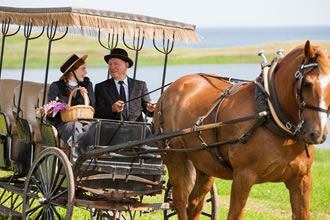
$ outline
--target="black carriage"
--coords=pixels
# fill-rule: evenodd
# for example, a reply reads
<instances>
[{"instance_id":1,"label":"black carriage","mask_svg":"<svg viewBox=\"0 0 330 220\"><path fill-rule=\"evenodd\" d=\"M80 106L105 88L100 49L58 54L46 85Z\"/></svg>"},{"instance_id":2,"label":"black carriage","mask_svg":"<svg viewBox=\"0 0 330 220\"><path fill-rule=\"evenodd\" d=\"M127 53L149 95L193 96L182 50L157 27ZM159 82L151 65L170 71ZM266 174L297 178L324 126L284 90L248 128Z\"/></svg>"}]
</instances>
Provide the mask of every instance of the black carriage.
<instances>
[{"instance_id":1,"label":"black carriage","mask_svg":"<svg viewBox=\"0 0 330 220\"><path fill-rule=\"evenodd\" d=\"M155 136L152 132L152 124L145 122L130 122L99 119L80 119L92 124L83 138L74 137L74 143L72 148L58 138L56 129L42 117L36 116L35 108L47 104L48 74L52 43L63 38L69 33L96 36L102 47L108 50L115 48L120 38L127 47L135 52L134 79L136 75L136 64L145 39L152 39L156 49L165 55L162 88L165 84L167 58L173 49L174 41L198 42L195 26L151 17L106 11L74 8L22 8L0 7L0 17L2 21L2 43L0 61L0 78L5 50L5 39L16 35L20 31L24 31L25 43L21 80L0 79L0 166L4 173L0 181L1 192L0 201L0 211L1 215L27 219L71 219L74 207L83 207L89 210L93 219L114 219L127 218L134 219L136 211L150 212L156 210L164 210L164 219L169 219L176 213L172 211L171 194L171 186L166 183L166 170L154 142L193 132L189 130ZM44 84L24 80L28 43L44 34L47 33L48 47ZM217 219L217 192L214 184L210 194L211 211L203 214L212 219ZM153 196L164 194L163 202L155 203L145 203L143 199L147 196ZM156 40L161 40L164 44L158 48ZM134 39L132 44L127 43L127 39Z\"/></svg>"}]
</instances>

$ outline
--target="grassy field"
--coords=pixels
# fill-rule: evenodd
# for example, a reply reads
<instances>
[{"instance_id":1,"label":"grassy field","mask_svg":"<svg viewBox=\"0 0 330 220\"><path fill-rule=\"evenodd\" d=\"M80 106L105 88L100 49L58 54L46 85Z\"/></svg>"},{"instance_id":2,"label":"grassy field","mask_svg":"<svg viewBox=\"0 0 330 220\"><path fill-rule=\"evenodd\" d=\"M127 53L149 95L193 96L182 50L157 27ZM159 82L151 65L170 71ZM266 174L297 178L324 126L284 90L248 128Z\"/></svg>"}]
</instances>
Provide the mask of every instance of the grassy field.
<instances>
[{"instance_id":1,"label":"grassy field","mask_svg":"<svg viewBox=\"0 0 330 220\"><path fill-rule=\"evenodd\" d=\"M276 56L276 50L282 48L285 54L296 46L305 42L301 41L294 42L282 43L276 42L268 44L245 46L236 48L214 49L174 48L173 52L169 55L168 62L169 65L200 64L223 64L246 63L260 63L261 58L257 56L257 52L261 49L263 49L267 58L270 60ZM79 56L86 54L90 55L87 61L89 66L96 67L100 66L105 68L103 57L108 51L99 45L98 41L95 39L77 36L66 36L65 38L52 44L50 66L52 68L58 68L67 57L73 53L75 53ZM22 68L25 39L22 35L16 35L6 39L4 54L3 68ZM26 68L45 68L48 46L48 40L44 35L40 38L29 41ZM164 61L164 55L160 53L153 48L144 47L139 54L138 65L163 65ZM330 42L326 41L313 41L312 44L318 44L330 50ZM133 60L135 56L134 51L129 51L130 56ZM124 44L119 44L118 47L124 47Z\"/></svg>"},{"instance_id":2,"label":"grassy field","mask_svg":"<svg viewBox=\"0 0 330 220\"><path fill-rule=\"evenodd\" d=\"M283 183L266 183L264 184L255 185L252 189L245 209L244 218L246 220L270 220L291 219L291 211L288 191ZM316 149L314 162L312 167L313 181L313 186L310 201L310 209L311 219L316 220L330 220L330 189L329 185L330 181L330 176L329 172L330 168L330 149ZM225 181L217 178L216 182L219 198L219 219L226 219L228 211L231 185L231 181ZM156 220L163 219L163 212L159 211L156 211L151 213L142 215L141 217L137 217L138 220ZM83 209L75 208L73 218L77 220L85 219L89 219L89 212ZM148 197L143 201L151 203L159 203L163 201L164 196L160 195L155 197ZM204 220L208 218L200 218Z\"/></svg>"}]
</instances>

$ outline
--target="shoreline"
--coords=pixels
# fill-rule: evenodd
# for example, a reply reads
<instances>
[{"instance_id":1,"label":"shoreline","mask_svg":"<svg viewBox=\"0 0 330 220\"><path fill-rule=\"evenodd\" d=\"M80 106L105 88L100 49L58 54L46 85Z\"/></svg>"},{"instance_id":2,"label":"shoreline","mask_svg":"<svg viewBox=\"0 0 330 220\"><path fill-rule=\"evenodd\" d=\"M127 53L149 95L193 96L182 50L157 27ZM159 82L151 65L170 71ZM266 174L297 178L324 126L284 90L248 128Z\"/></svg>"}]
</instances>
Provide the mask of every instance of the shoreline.
<instances>
[{"instance_id":1,"label":"shoreline","mask_svg":"<svg viewBox=\"0 0 330 220\"><path fill-rule=\"evenodd\" d=\"M277 42L254 45L250 45L227 48L210 48L202 49L198 48L174 47L173 51L168 56L168 65L217 64L233 64L256 63L260 63L261 59L257 54L259 50L263 50L266 56L269 61L277 56L276 51L280 48L284 50L284 55L294 48L299 45L303 45L306 41L293 41L291 42ZM67 57L74 53L80 56L88 54L87 64L91 67L103 67L106 65L102 57L109 52L101 47L97 40L85 37L69 36L60 43L56 42L52 44L52 51L49 66L51 68L58 68ZM25 41L23 35L13 38L7 38L4 50L3 69L21 69L23 60ZM39 40L30 42L27 55L26 68L45 68L48 48L48 39L44 37ZM164 55L153 48L149 47L144 47L139 53L138 66L155 66L164 65ZM330 51L330 41L311 41L312 44L321 46ZM134 62L135 56L135 52L131 50L127 50ZM126 47L121 43L117 47Z\"/></svg>"}]
</instances>

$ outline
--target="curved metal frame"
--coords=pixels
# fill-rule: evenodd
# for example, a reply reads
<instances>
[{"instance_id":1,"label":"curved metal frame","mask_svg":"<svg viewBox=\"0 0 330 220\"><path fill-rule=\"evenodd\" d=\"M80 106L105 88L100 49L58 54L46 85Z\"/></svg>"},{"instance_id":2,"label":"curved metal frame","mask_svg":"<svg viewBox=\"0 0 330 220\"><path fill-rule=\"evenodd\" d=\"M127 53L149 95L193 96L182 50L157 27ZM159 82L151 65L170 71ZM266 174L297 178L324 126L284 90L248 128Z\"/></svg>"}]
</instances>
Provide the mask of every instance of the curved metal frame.
<instances>
[{"instance_id":1,"label":"curved metal frame","mask_svg":"<svg viewBox=\"0 0 330 220\"><path fill-rule=\"evenodd\" d=\"M11 18L7 18L2 20L2 37L3 35L2 42L1 50L0 61L0 80L1 78L2 67L3 59L4 48L5 42L5 38L11 36L13 36L19 32L20 28L20 26L19 26L17 31L11 34L8 34L10 24L11 20Z\"/></svg>"},{"instance_id":2,"label":"curved metal frame","mask_svg":"<svg viewBox=\"0 0 330 220\"><path fill-rule=\"evenodd\" d=\"M173 32L173 38L170 47L170 39L167 40L167 43L165 43L165 31L163 31L163 50L160 50L157 46L155 40L155 33L154 31L153 38L153 44L156 50L160 52L161 53L165 54L164 65L163 71L162 84L161 94L163 93L165 82L166 74L166 70L168 58L168 55L173 51L175 39L175 32Z\"/></svg>"},{"instance_id":3,"label":"curved metal frame","mask_svg":"<svg viewBox=\"0 0 330 220\"><path fill-rule=\"evenodd\" d=\"M31 40L33 40L39 38L43 34L45 27L44 29L44 25L40 34L34 37L31 37L31 34L33 26L33 21L27 22L25 20L24 29L24 37L26 38L25 45L23 60L22 71L20 85L18 101L17 110L16 120L18 120L20 111L21 111L20 107L21 101L22 92L24 80L25 67L27 54L28 45L28 41Z\"/></svg>"},{"instance_id":4,"label":"curved metal frame","mask_svg":"<svg viewBox=\"0 0 330 220\"><path fill-rule=\"evenodd\" d=\"M43 106L45 103L46 91L48 79L49 67L50 58L51 50L51 46L53 41L55 41L60 40L64 38L68 32L68 28L67 26L65 32L61 37L55 38L58 24L58 20L57 19L54 25L54 21L53 19L49 25L48 23L47 30L47 37L49 41L48 46L47 59L46 64L45 77L44 84L44 88L42 104Z\"/></svg>"},{"instance_id":5,"label":"curved metal frame","mask_svg":"<svg viewBox=\"0 0 330 220\"><path fill-rule=\"evenodd\" d=\"M113 32L112 37L109 32L108 37L108 46L105 46L101 41L101 31L99 28L98 36L98 40L100 45L104 48L108 50L111 50L117 47L118 43L119 35L117 34L115 39L115 35Z\"/></svg>"},{"instance_id":6,"label":"curved metal frame","mask_svg":"<svg viewBox=\"0 0 330 220\"><path fill-rule=\"evenodd\" d=\"M134 68L133 79L136 79L136 74L138 58L138 54L139 52L143 47L145 37L145 33L143 29L142 32L142 36L140 35L141 31L142 30L138 29L138 35L136 38L136 31L134 31L133 41L132 44L133 46L131 47L126 43L125 38L125 32L123 32L123 42L126 47L131 50L135 51L135 57ZM141 43L140 45L140 41L141 39Z\"/></svg>"},{"instance_id":7,"label":"curved metal frame","mask_svg":"<svg viewBox=\"0 0 330 220\"><path fill-rule=\"evenodd\" d=\"M98 36L98 40L100 45L104 48L110 51L115 48L116 48L118 44L119 34L117 33L116 38L114 33L113 31L112 36L109 32L108 36L108 42L107 44L109 45L105 46L101 41L101 31L99 28ZM108 79L109 79L109 75L110 75L108 71L107 78Z\"/></svg>"}]
</instances>

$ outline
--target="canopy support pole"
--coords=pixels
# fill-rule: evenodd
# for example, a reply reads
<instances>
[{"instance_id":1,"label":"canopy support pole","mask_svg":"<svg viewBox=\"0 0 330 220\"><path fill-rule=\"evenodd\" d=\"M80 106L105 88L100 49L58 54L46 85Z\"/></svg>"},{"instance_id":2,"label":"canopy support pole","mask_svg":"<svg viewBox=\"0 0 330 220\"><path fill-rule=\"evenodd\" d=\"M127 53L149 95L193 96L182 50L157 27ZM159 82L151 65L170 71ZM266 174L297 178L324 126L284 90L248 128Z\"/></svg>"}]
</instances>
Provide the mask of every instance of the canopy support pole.
<instances>
[{"instance_id":1,"label":"canopy support pole","mask_svg":"<svg viewBox=\"0 0 330 220\"><path fill-rule=\"evenodd\" d=\"M134 33L132 47L128 46L128 45L125 40L125 32L123 32L123 42L126 47L131 50L134 50L135 52L135 57L134 68L133 79L136 79L136 75L138 59L138 54L139 52L143 47L144 42L145 34L144 30L142 30L142 37L141 35L141 31L139 28L137 32L138 32L137 37L136 36L136 31L134 31ZM141 39L141 44L140 42Z\"/></svg>"},{"instance_id":2,"label":"canopy support pole","mask_svg":"<svg viewBox=\"0 0 330 220\"><path fill-rule=\"evenodd\" d=\"M3 62L3 58L5 42L5 38L11 36L12 36L19 32L20 28L20 26L18 26L18 30L15 32L11 34L8 34L10 24L11 20L11 18L6 18L2 20L2 42L0 58L0 80L1 78L2 66Z\"/></svg>"},{"instance_id":3,"label":"canopy support pole","mask_svg":"<svg viewBox=\"0 0 330 220\"><path fill-rule=\"evenodd\" d=\"M110 53L112 49L116 48L118 44L119 35L118 32L115 38L114 30L113 32L112 30L112 35L108 34L108 44L106 47L101 41L101 31L99 28L98 36L98 40L100 45L104 48L108 50L109 50ZM108 71L107 78L108 80L110 76L109 72Z\"/></svg>"},{"instance_id":4,"label":"canopy support pole","mask_svg":"<svg viewBox=\"0 0 330 220\"><path fill-rule=\"evenodd\" d=\"M68 31L68 27L66 27L65 33L60 37L59 38L55 38L58 25L58 21L56 19L55 25L53 19L49 25L48 23L47 30L47 37L49 41L48 44L48 48L46 64L45 76L44 85L43 96L42 103L41 107L42 106L45 104L46 96L47 85L48 81L49 67L51 50L52 42L55 41L59 40L65 37Z\"/></svg>"},{"instance_id":5,"label":"canopy support pole","mask_svg":"<svg viewBox=\"0 0 330 220\"><path fill-rule=\"evenodd\" d=\"M172 51L174 47L175 37L175 32L173 32L173 36L172 40L168 39L166 43L165 37L165 33L163 30L163 50L160 50L157 46L155 42L155 33L154 31L153 38L153 44L156 50L157 50L161 53L165 54L164 64L163 73L161 91L161 95L163 92L165 83L166 75L167 64L168 60L168 56ZM170 44L171 42L171 46Z\"/></svg>"},{"instance_id":6,"label":"canopy support pole","mask_svg":"<svg viewBox=\"0 0 330 220\"><path fill-rule=\"evenodd\" d=\"M44 31L44 27L43 27L41 32L38 36L34 37L30 37L32 31L33 25L32 21L28 22L25 22L24 27L24 35L26 39L25 44L24 54L23 59L22 71L20 84L18 101L17 110L16 120L20 119L19 118L19 114L21 111L20 107L23 87L24 80L25 68L27 53L28 45L28 41L31 40L39 38L43 33Z\"/></svg>"}]
</instances>

